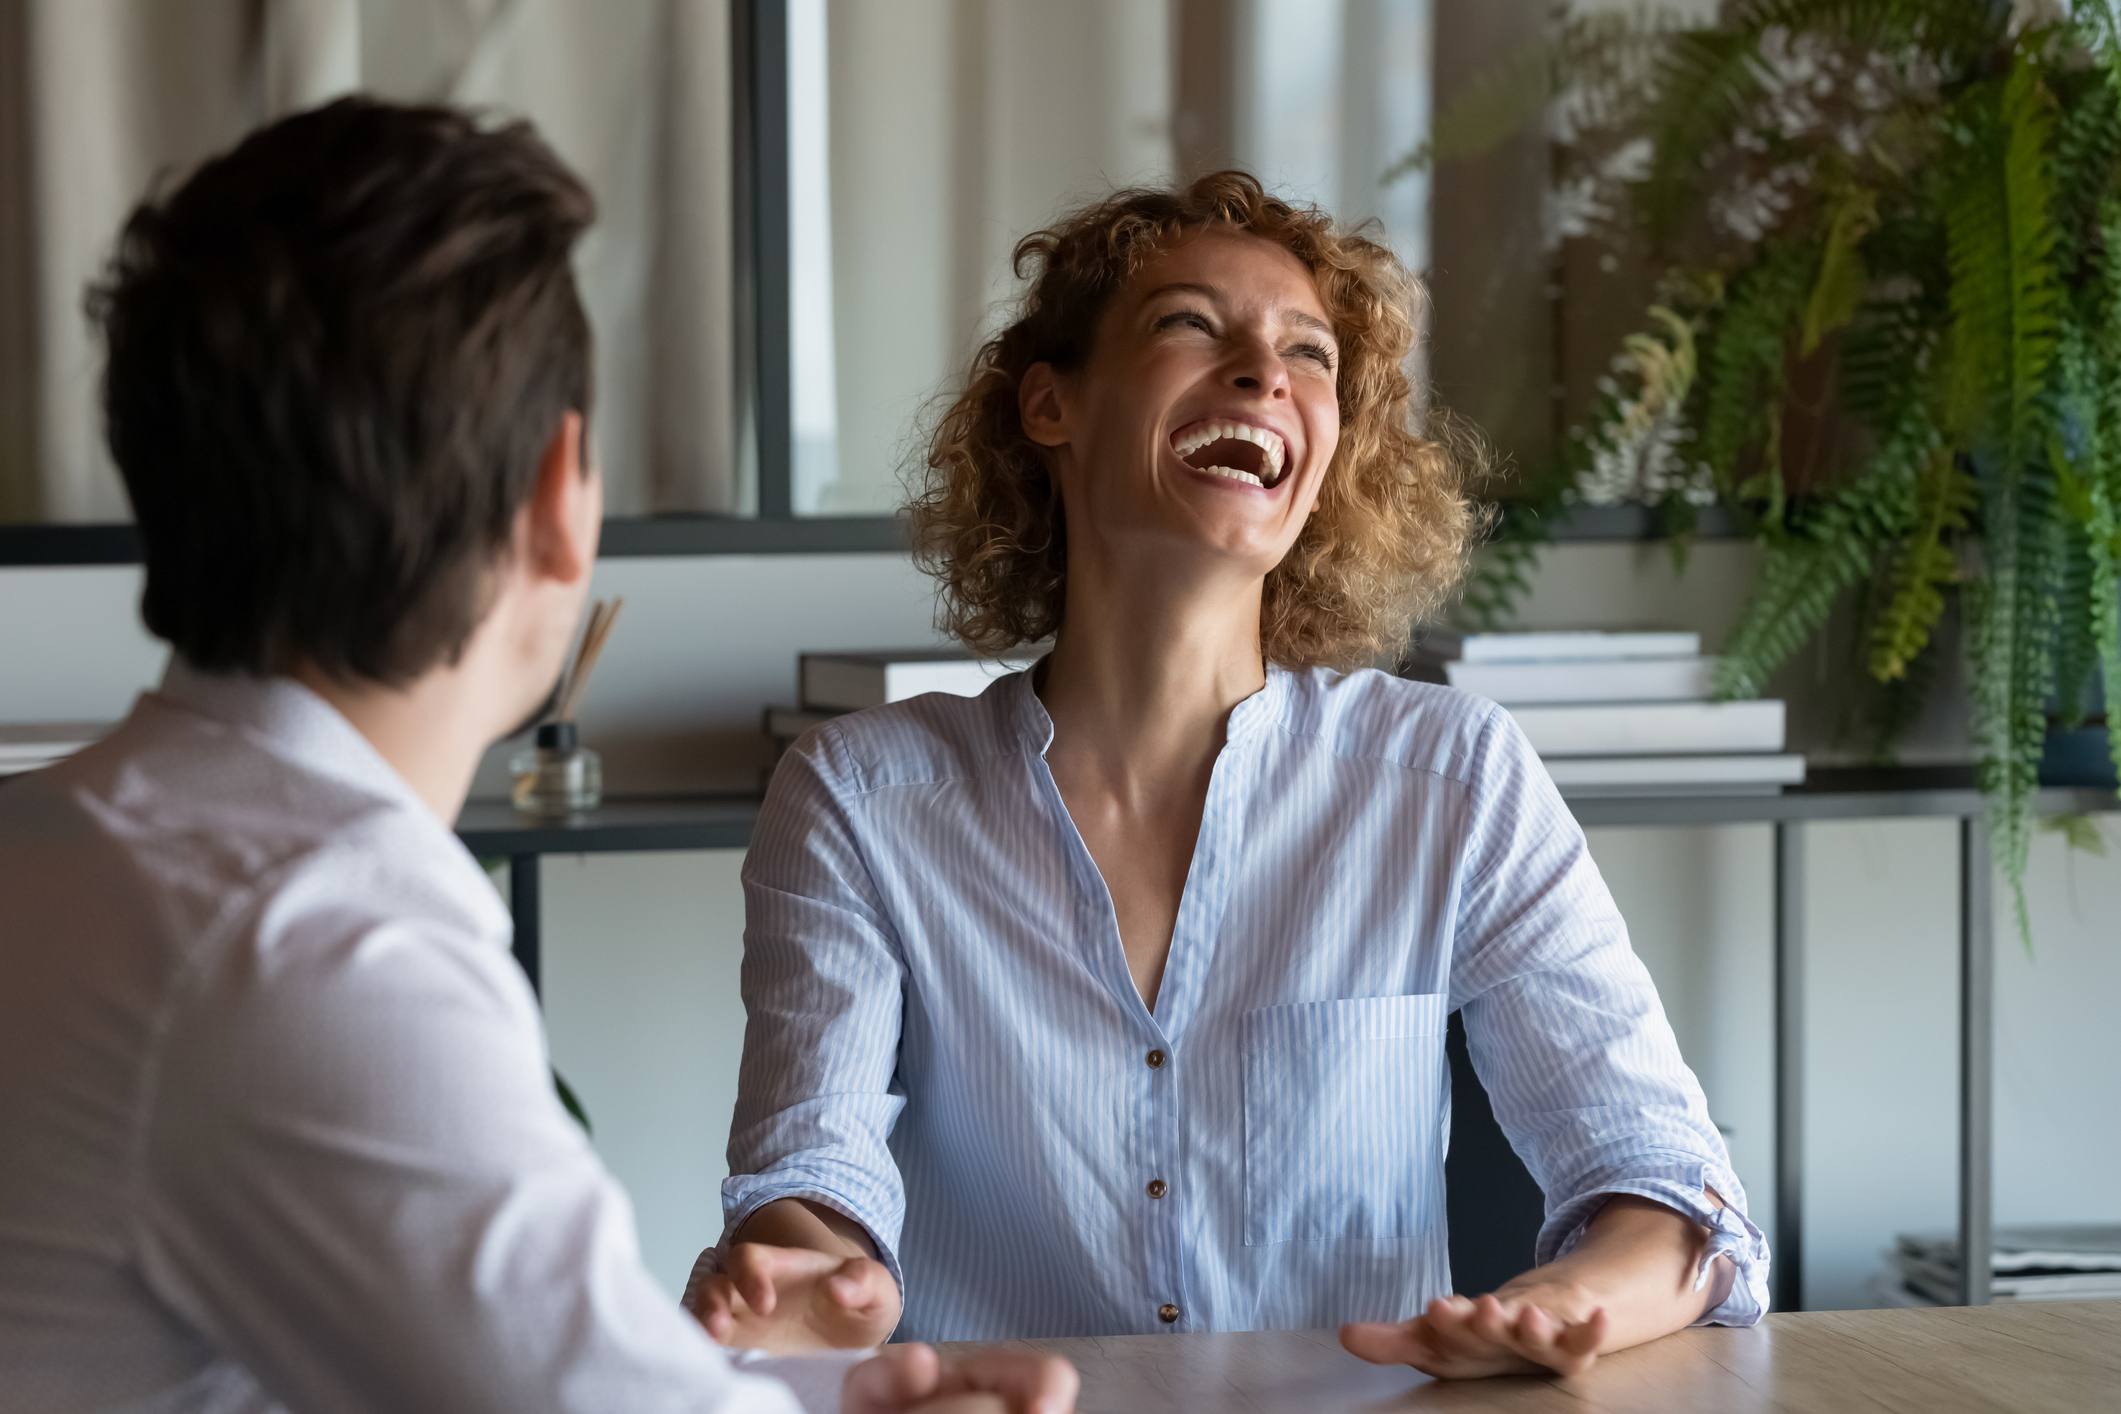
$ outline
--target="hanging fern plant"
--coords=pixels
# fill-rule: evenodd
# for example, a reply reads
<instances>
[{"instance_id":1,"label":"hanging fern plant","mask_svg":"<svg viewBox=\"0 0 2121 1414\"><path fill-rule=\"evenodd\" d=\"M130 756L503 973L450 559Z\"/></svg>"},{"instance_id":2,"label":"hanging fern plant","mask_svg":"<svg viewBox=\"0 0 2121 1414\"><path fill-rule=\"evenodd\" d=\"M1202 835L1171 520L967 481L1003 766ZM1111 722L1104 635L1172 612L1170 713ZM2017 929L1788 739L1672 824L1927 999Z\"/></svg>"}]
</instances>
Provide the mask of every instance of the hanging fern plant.
<instances>
[{"instance_id":1,"label":"hanging fern plant","mask_svg":"<svg viewBox=\"0 0 2121 1414\"><path fill-rule=\"evenodd\" d=\"M1973 668L1971 716L1998 860L2028 936L2023 877L2051 705L2080 720L2095 685L2121 703L2121 17L2113 0L2014 6L2005 0L1735 0L1714 29L1684 28L1656 10L1585 18L1559 6L1547 42L1467 84L1465 101L1439 115L1435 139L1402 166L1478 151L1542 111L1558 144L1562 235L1648 243L1663 273L1655 304L1620 350L1594 404L1476 577L1468 610L1494 623L1522 596L1535 552L1571 504L1624 497L1657 506L1682 534L1703 502L1721 502L1765 548L1757 582L1722 656L1720 695L1751 696L1847 602L1865 605L1864 668L1898 695L1895 716L1934 678L1938 626L1956 601ZM1790 477L1792 428L1817 413L1791 391L1808 368L1852 433ZM2108 737L2121 772L2121 730Z\"/></svg>"}]
</instances>

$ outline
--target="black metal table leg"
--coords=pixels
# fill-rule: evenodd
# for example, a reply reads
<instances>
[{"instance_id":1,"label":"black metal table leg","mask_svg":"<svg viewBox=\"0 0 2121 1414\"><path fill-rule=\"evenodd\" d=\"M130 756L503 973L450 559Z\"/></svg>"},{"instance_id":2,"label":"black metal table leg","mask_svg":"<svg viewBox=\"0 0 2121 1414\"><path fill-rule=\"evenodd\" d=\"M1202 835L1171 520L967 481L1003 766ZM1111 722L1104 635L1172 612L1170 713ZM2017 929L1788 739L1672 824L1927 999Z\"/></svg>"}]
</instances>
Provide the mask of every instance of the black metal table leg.
<instances>
[{"instance_id":1,"label":"black metal table leg","mask_svg":"<svg viewBox=\"0 0 2121 1414\"><path fill-rule=\"evenodd\" d=\"M1783 820L1774 825L1774 925L1776 1214L1770 1302L1778 1312L1802 1309L1803 1245L1802 1237L1804 1130L1804 829L1798 821Z\"/></svg>"},{"instance_id":2,"label":"black metal table leg","mask_svg":"<svg viewBox=\"0 0 2121 1414\"><path fill-rule=\"evenodd\" d=\"M1985 817L1969 816L1961 820L1960 855L1961 870L1960 1067L1960 1167L1959 1216L1960 1300L1965 1305L1988 1305L1992 1262L1993 1020L1994 981L1993 880L1989 832Z\"/></svg>"},{"instance_id":3,"label":"black metal table leg","mask_svg":"<svg viewBox=\"0 0 2121 1414\"><path fill-rule=\"evenodd\" d=\"M509 856L510 902L513 919L513 953L535 993L541 993L540 962L540 857L536 854L516 854Z\"/></svg>"}]
</instances>

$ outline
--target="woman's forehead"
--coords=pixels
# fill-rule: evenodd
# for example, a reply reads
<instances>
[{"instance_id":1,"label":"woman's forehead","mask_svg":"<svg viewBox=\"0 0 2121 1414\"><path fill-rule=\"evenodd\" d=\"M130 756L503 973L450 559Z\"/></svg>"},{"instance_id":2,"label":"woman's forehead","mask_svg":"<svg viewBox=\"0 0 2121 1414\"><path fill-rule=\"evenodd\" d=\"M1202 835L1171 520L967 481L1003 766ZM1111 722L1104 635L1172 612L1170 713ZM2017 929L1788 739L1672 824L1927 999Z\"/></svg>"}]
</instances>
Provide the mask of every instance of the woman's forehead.
<instances>
[{"instance_id":1,"label":"woman's forehead","mask_svg":"<svg viewBox=\"0 0 2121 1414\"><path fill-rule=\"evenodd\" d=\"M1243 231L1208 230L1189 233L1152 256L1127 282L1131 302L1141 302L1167 292L1189 292L1238 304L1253 304L1296 309L1323 319L1327 314L1312 274L1294 254L1277 242Z\"/></svg>"}]
</instances>

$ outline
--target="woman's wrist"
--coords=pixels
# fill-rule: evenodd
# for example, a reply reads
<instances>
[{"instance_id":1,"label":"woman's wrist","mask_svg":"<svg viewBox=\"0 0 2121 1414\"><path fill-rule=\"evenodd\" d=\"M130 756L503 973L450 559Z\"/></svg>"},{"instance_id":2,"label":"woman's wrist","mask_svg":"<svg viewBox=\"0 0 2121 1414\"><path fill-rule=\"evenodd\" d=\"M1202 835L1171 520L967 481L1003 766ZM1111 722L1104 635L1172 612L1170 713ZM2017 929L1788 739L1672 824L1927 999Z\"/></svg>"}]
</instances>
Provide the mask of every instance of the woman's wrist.
<instances>
[{"instance_id":1,"label":"woman's wrist","mask_svg":"<svg viewBox=\"0 0 2121 1414\"><path fill-rule=\"evenodd\" d=\"M1558 1321L1571 1324L1587 1319L1592 1312L1609 1304L1608 1299L1590 1284L1577 1279L1570 1273L1551 1265L1526 1272L1504 1284L1494 1293L1499 1300L1536 1305Z\"/></svg>"},{"instance_id":2,"label":"woman's wrist","mask_svg":"<svg viewBox=\"0 0 2121 1414\"><path fill-rule=\"evenodd\" d=\"M752 1213L730 1236L730 1245L752 1241L772 1246L799 1248L851 1257L878 1258L878 1251L864 1228L834 1211L801 1198L782 1198L766 1204Z\"/></svg>"}]
</instances>

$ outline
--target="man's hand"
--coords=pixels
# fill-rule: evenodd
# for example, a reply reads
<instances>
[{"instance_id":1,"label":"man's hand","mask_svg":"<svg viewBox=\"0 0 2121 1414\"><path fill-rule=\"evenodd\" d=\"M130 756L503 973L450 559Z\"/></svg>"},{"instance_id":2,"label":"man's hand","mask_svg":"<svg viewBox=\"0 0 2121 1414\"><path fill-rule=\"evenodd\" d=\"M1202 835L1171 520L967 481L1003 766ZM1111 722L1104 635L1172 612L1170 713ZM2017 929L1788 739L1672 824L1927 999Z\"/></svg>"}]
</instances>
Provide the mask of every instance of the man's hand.
<instances>
[{"instance_id":1,"label":"man's hand","mask_svg":"<svg viewBox=\"0 0 2121 1414\"><path fill-rule=\"evenodd\" d=\"M1073 1366L1056 1357L1000 1352L945 1358L928 1345L893 1346L850 1370L843 1389L842 1414L1072 1414L1079 1382Z\"/></svg>"},{"instance_id":2,"label":"man's hand","mask_svg":"<svg viewBox=\"0 0 2121 1414\"><path fill-rule=\"evenodd\" d=\"M1346 1349L1372 1363L1409 1365L1437 1378L1477 1378L1504 1374L1547 1373L1570 1377L1591 1367L1610 1331L1607 1313L1572 1286L1527 1283L1473 1299L1455 1295L1431 1301L1425 1314L1403 1323L1357 1323L1344 1326L1340 1336Z\"/></svg>"},{"instance_id":3,"label":"man's hand","mask_svg":"<svg viewBox=\"0 0 2121 1414\"><path fill-rule=\"evenodd\" d=\"M731 1248L724 1270L704 1278L695 1295L694 1314L720 1344L784 1353L825 1348L859 1348L880 1345L897 1326L901 1313L900 1293L887 1268L874 1259L740 1241Z\"/></svg>"}]
</instances>

